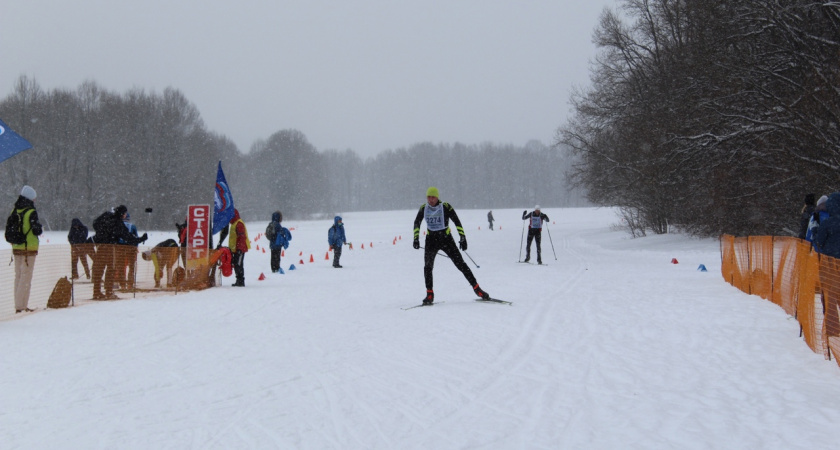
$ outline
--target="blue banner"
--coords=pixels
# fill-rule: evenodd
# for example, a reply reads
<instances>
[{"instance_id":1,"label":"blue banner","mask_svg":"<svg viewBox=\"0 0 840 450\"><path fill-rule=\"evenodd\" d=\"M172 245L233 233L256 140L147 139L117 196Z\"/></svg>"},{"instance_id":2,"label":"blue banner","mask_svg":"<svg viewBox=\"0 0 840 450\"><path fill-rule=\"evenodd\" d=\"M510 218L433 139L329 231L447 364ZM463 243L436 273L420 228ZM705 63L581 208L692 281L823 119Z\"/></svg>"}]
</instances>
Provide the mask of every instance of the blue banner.
<instances>
[{"instance_id":1,"label":"blue banner","mask_svg":"<svg viewBox=\"0 0 840 450\"><path fill-rule=\"evenodd\" d=\"M217 178L215 186L214 211L212 234L220 232L230 221L233 217L234 213L234 205L233 198L225 178L220 160L218 166Z\"/></svg>"},{"instance_id":2,"label":"blue banner","mask_svg":"<svg viewBox=\"0 0 840 450\"><path fill-rule=\"evenodd\" d=\"M0 163L11 157L19 153L32 147L32 145L25 139L10 129L4 121L0 120Z\"/></svg>"}]
</instances>

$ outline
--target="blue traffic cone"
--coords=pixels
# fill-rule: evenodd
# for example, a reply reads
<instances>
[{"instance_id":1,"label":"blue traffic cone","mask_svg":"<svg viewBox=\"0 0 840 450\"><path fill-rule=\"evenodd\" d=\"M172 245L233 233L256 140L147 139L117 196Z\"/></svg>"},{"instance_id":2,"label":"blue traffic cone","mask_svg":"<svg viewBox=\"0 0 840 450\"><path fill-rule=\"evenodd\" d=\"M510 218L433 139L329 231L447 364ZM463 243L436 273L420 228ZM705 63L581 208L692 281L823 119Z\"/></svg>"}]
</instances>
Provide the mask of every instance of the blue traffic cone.
<instances>
[{"instance_id":1,"label":"blue traffic cone","mask_svg":"<svg viewBox=\"0 0 840 450\"><path fill-rule=\"evenodd\" d=\"M707 270L704 264L700 264L697 270L703 272L707 272Z\"/></svg>"},{"instance_id":2,"label":"blue traffic cone","mask_svg":"<svg viewBox=\"0 0 840 450\"><path fill-rule=\"evenodd\" d=\"M283 270L281 266L279 269L278 267L278 273L281 274L285 274L284 270Z\"/></svg>"},{"instance_id":3,"label":"blue traffic cone","mask_svg":"<svg viewBox=\"0 0 840 450\"><path fill-rule=\"evenodd\" d=\"M291 266L290 264L289 270L295 270L296 268L294 264L292 264Z\"/></svg>"}]
</instances>

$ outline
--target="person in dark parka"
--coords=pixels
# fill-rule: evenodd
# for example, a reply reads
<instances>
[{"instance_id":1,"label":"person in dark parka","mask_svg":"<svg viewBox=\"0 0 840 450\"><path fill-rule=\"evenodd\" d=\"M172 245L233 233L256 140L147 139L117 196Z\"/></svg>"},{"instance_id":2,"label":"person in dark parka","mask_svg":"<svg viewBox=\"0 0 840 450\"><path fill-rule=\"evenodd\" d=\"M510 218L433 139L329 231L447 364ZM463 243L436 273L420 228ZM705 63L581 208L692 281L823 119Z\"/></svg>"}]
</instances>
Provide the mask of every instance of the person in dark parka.
<instances>
[{"instance_id":1,"label":"person in dark parka","mask_svg":"<svg viewBox=\"0 0 840 450\"><path fill-rule=\"evenodd\" d=\"M91 279L90 271L87 260L88 253L87 249L88 229L78 218L72 218L71 227L68 233L68 241L71 247L71 275L74 280L79 278L77 266L79 261L81 261L87 279Z\"/></svg>"},{"instance_id":2,"label":"person in dark parka","mask_svg":"<svg viewBox=\"0 0 840 450\"><path fill-rule=\"evenodd\" d=\"M95 238L97 246L96 255L92 269L93 283L93 300L110 300L119 298L113 292L114 279L116 268L116 247L122 239L127 245L135 245L146 241L148 237L146 232L140 237L133 236L125 225L123 219L127 212L127 206L120 205L111 212L106 212L97 217L93 224L96 234ZM104 275L105 293L102 292L103 275Z\"/></svg>"},{"instance_id":3,"label":"person in dark parka","mask_svg":"<svg viewBox=\"0 0 840 450\"><path fill-rule=\"evenodd\" d=\"M826 207L829 217L822 221L817 229L816 235L814 239L815 246L820 249L822 254L836 258L840 258L840 192L834 192L828 196L826 203Z\"/></svg>"}]
</instances>

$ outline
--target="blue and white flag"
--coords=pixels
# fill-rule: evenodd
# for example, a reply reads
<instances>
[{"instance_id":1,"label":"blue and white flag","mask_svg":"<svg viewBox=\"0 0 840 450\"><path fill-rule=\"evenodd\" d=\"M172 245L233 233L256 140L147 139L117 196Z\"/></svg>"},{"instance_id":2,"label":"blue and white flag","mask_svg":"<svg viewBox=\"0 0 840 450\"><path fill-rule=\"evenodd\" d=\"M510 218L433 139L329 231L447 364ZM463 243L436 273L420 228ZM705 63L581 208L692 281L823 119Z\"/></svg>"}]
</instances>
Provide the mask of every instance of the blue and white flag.
<instances>
[{"instance_id":1,"label":"blue and white flag","mask_svg":"<svg viewBox=\"0 0 840 450\"><path fill-rule=\"evenodd\" d=\"M233 198L225 178L220 161L218 165L217 179L215 185L214 212L212 234L218 233L228 224L234 215L234 205Z\"/></svg>"},{"instance_id":2,"label":"blue and white flag","mask_svg":"<svg viewBox=\"0 0 840 450\"><path fill-rule=\"evenodd\" d=\"M0 120L0 163L11 157L19 153L32 147L31 143L16 133L8 127L6 123Z\"/></svg>"}]
</instances>

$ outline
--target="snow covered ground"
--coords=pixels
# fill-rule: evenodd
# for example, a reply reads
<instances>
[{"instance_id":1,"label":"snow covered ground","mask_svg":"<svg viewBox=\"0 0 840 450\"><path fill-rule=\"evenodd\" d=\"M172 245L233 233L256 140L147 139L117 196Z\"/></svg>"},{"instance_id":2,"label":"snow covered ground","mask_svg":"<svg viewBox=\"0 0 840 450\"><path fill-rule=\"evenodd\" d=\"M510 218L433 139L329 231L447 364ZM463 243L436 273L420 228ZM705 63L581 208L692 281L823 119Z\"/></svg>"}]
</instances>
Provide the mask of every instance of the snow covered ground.
<instances>
[{"instance_id":1,"label":"snow covered ground","mask_svg":"<svg viewBox=\"0 0 840 450\"><path fill-rule=\"evenodd\" d=\"M345 248L341 269L333 269L325 259L328 221L286 222L296 230L282 268L298 267L282 276L269 273L269 254L254 250L246 256L247 288L222 287L180 295L84 304L64 310L40 311L0 323L0 448L19 448L362 448L366 449L533 448L698 448L825 449L837 447L840 418L840 372L836 363L811 352L798 335L798 323L770 302L739 292L721 279L718 242L673 235L631 239L613 226L618 220L612 209L544 209L552 220L543 240L543 266L518 263L522 233L521 210L495 210L496 231L487 230L486 211L460 210L478 282L493 296L515 302L512 306L478 303L466 281L445 257L436 259L435 289L439 305L405 311L400 308L419 303L424 293L422 251L410 247L414 211L347 213L343 215L352 250ZM248 224L252 237L264 230L266 221ZM169 237L155 232L149 243ZM63 242L64 233L58 232L52 242Z\"/></svg>"}]
</instances>

